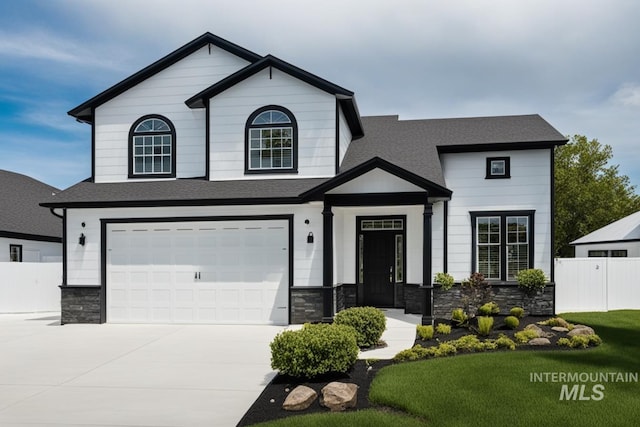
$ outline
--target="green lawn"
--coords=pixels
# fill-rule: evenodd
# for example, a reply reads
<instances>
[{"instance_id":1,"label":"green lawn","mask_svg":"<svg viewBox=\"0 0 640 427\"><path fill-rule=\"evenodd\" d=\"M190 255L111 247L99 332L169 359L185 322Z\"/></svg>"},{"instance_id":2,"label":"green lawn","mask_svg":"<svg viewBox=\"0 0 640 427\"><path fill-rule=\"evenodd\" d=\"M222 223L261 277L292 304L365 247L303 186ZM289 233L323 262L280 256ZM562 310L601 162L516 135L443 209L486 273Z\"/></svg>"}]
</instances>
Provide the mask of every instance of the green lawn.
<instances>
[{"instance_id":1,"label":"green lawn","mask_svg":"<svg viewBox=\"0 0 640 427\"><path fill-rule=\"evenodd\" d=\"M640 311L625 310L605 313L569 313L561 316L573 323L582 323L592 326L605 342L599 347L586 350L560 351L525 351L472 354L393 365L380 371L374 380L370 393L370 399L380 405L392 407L416 418L412 419L396 413L370 411L344 414L319 414L264 424L268 426L325 426L340 425L359 426L378 425L413 426L420 419L422 425L437 426L493 426L497 425L530 426L562 425L567 426L636 426L640 417L640 383L603 382L602 400L560 400L563 382L531 382L530 374L543 372L558 373L573 372L590 374L600 372L640 373ZM594 383L587 382L583 398L592 396ZM577 383L568 383L569 388Z\"/></svg>"}]
</instances>

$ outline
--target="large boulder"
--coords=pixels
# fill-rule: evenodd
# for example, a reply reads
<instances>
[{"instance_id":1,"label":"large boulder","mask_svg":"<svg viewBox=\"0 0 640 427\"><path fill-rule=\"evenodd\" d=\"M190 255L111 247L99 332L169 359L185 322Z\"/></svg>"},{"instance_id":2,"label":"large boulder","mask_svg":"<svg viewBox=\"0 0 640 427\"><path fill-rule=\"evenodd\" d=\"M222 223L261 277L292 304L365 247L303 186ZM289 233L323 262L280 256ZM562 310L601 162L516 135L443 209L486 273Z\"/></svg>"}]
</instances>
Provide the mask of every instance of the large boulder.
<instances>
[{"instance_id":1,"label":"large boulder","mask_svg":"<svg viewBox=\"0 0 640 427\"><path fill-rule=\"evenodd\" d=\"M547 338L532 338L528 343L529 345L538 346L546 346L551 344L549 339Z\"/></svg>"},{"instance_id":2,"label":"large boulder","mask_svg":"<svg viewBox=\"0 0 640 427\"><path fill-rule=\"evenodd\" d=\"M595 334L594 330L591 327L583 325L575 325L574 327L567 335L571 337L573 336L580 335L590 335Z\"/></svg>"},{"instance_id":3,"label":"large boulder","mask_svg":"<svg viewBox=\"0 0 640 427\"><path fill-rule=\"evenodd\" d=\"M328 408L332 411L343 411L349 408L355 407L357 402L357 394L358 386L352 383L332 382L324 387L321 391L320 402L321 405Z\"/></svg>"},{"instance_id":4,"label":"large boulder","mask_svg":"<svg viewBox=\"0 0 640 427\"><path fill-rule=\"evenodd\" d=\"M303 385L299 385L293 390L289 394L285 400L282 407L288 411L300 411L305 410L316 400L317 396L317 392L311 388Z\"/></svg>"},{"instance_id":5,"label":"large boulder","mask_svg":"<svg viewBox=\"0 0 640 427\"><path fill-rule=\"evenodd\" d=\"M549 338L554 336L554 334L549 332L545 332L541 327L536 324L530 324L524 327L525 330L532 330L536 332L538 338Z\"/></svg>"},{"instance_id":6,"label":"large boulder","mask_svg":"<svg viewBox=\"0 0 640 427\"><path fill-rule=\"evenodd\" d=\"M551 328L553 331L559 332L563 332L565 333L569 331L569 329L565 327L557 326L555 326Z\"/></svg>"}]
</instances>

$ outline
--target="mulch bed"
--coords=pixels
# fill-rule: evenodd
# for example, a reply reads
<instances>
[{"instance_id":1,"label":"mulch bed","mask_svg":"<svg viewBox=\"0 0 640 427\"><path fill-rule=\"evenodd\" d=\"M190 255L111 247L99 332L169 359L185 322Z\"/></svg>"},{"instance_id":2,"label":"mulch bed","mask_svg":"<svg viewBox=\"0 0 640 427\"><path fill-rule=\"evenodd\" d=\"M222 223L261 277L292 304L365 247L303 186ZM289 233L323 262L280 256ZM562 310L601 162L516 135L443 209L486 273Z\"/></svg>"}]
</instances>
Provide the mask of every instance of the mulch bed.
<instances>
[{"instance_id":1,"label":"mulch bed","mask_svg":"<svg viewBox=\"0 0 640 427\"><path fill-rule=\"evenodd\" d=\"M338 381L354 383L359 386L356 407L348 411L359 410L374 407L368 400L368 396L371 383L377 372L384 367L395 363L390 360L377 360L369 363L365 360L358 360L349 372L342 374L328 374L311 379L302 379L278 374L266 387L238 424L238 427L246 426L270 420L319 412L330 412L327 408L320 406L319 398L306 410L298 412L293 412L282 410L282 405L288 394L292 390L298 385L305 385L315 390L320 396L320 390L331 381ZM504 326L504 316L494 316L494 327L488 337L478 337L482 339L489 338L494 339L503 334L513 339L514 333L522 329L529 324L548 319L549 316L543 317L531 316L520 319L520 327L516 330L510 330ZM555 334L549 338L551 345L547 346L517 345L516 351L546 350L562 351L575 350L564 346L556 346L557 339L567 334L552 331L549 326L540 326L544 331ZM477 333L467 328L457 328L453 327L450 335L436 335L433 340L425 341L418 339L413 343L427 347L438 344L437 337L440 342L454 340L463 336ZM443 323L450 324L450 320L442 319L436 319L434 324Z\"/></svg>"}]
</instances>

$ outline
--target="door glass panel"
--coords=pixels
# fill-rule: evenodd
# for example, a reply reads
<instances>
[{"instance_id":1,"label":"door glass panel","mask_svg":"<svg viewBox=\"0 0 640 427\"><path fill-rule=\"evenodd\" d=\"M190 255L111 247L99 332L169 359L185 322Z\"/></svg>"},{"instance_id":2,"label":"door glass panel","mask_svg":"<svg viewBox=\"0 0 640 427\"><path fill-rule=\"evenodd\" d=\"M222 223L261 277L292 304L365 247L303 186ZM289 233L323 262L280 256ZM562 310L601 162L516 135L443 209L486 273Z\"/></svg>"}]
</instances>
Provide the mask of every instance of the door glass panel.
<instances>
[{"instance_id":1,"label":"door glass panel","mask_svg":"<svg viewBox=\"0 0 640 427\"><path fill-rule=\"evenodd\" d=\"M364 281L364 270L363 265L364 251L364 235L360 234L359 233L358 240L358 271L359 283L363 283Z\"/></svg>"},{"instance_id":2,"label":"door glass panel","mask_svg":"<svg viewBox=\"0 0 640 427\"><path fill-rule=\"evenodd\" d=\"M404 273L403 269L404 263L403 237L403 235L395 235L395 282L400 283L404 281Z\"/></svg>"}]
</instances>

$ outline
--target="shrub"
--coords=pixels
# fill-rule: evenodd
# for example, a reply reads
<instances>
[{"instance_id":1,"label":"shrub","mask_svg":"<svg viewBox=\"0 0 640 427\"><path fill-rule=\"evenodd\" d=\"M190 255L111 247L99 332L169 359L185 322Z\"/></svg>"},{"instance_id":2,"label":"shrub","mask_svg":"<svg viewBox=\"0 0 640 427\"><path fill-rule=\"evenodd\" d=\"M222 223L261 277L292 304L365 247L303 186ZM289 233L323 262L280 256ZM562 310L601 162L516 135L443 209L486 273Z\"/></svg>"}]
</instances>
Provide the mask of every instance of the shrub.
<instances>
[{"instance_id":1,"label":"shrub","mask_svg":"<svg viewBox=\"0 0 640 427\"><path fill-rule=\"evenodd\" d=\"M468 317L467 315L462 308L457 308L452 311L452 321L454 321L455 322L457 326L462 326L468 323Z\"/></svg>"},{"instance_id":2,"label":"shrub","mask_svg":"<svg viewBox=\"0 0 640 427\"><path fill-rule=\"evenodd\" d=\"M587 337L589 340L589 345L592 346L599 346L602 342L602 340L598 335L594 334L589 334L591 335L587 335Z\"/></svg>"},{"instance_id":3,"label":"shrub","mask_svg":"<svg viewBox=\"0 0 640 427\"><path fill-rule=\"evenodd\" d=\"M528 296L534 295L540 290L544 289L547 283L547 279L543 271L539 269L526 269L518 272L517 277L518 286L524 289Z\"/></svg>"},{"instance_id":4,"label":"shrub","mask_svg":"<svg viewBox=\"0 0 640 427\"><path fill-rule=\"evenodd\" d=\"M499 313L499 306L494 302L489 302L479 307L478 312L480 315L487 316L494 315Z\"/></svg>"},{"instance_id":5,"label":"shrub","mask_svg":"<svg viewBox=\"0 0 640 427\"><path fill-rule=\"evenodd\" d=\"M513 340L512 340L503 334L499 334L501 335L494 341L497 347L500 348L506 348L510 350L515 350L516 346Z\"/></svg>"},{"instance_id":6,"label":"shrub","mask_svg":"<svg viewBox=\"0 0 640 427\"><path fill-rule=\"evenodd\" d=\"M457 350L455 346L449 343L445 342L444 342L439 345L436 348L434 356L437 357L443 357L455 354L457 353Z\"/></svg>"},{"instance_id":7,"label":"shrub","mask_svg":"<svg viewBox=\"0 0 640 427\"><path fill-rule=\"evenodd\" d=\"M436 331L438 334L447 335L451 333L451 326L447 324L441 323L439 323L436 327Z\"/></svg>"},{"instance_id":8,"label":"shrub","mask_svg":"<svg viewBox=\"0 0 640 427\"><path fill-rule=\"evenodd\" d=\"M519 324L520 323L518 318L514 316L507 316L504 320L505 325L510 329L514 329L518 328Z\"/></svg>"},{"instance_id":9,"label":"shrub","mask_svg":"<svg viewBox=\"0 0 640 427\"><path fill-rule=\"evenodd\" d=\"M523 317L524 315L524 309L521 307L514 307L509 311L510 316L513 316L519 319Z\"/></svg>"},{"instance_id":10,"label":"shrub","mask_svg":"<svg viewBox=\"0 0 640 427\"><path fill-rule=\"evenodd\" d=\"M372 307L353 307L341 311L336 314L334 318L334 323L338 325L345 325L353 327L356 332L357 345L362 348L376 345L379 341L386 327L386 318L383 312L379 309Z\"/></svg>"},{"instance_id":11,"label":"shrub","mask_svg":"<svg viewBox=\"0 0 640 427\"><path fill-rule=\"evenodd\" d=\"M494 321L493 317L487 316L479 316L478 318L477 316L478 324L478 333L483 336L488 336L493 326Z\"/></svg>"},{"instance_id":12,"label":"shrub","mask_svg":"<svg viewBox=\"0 0 640 427\"><path fill-rule=\"evenodd\" d=\"M455 282L454 278L450 274L441 272L440 272L435 275L434 282L440 284L444 290L448 290L452 288Z\"/></svg>"},{"instance_id":13,"label":"shrub","mask_svg":"<svg viewBox=\"0 0 640 427\"><path fill-rule=\"evenodd\" d=\"M528 329L514 333L514 337L518 343L528 343L531 339L539 337L538 336L538 332L532 329Z\"/></svg>"},{"instance_id":14,"label":"shrub","mask_svg":"<svg viewBox=\"0 0 640 427\"><path fill-rule=\"evenodd\" d=\"M589 337L584 335L576 335L571 337L571 341L570 344L571 348L587 348L589 345L589 341L590 343Z\"/></svg>"},{"instance_id":15,"label":"shrub","mask_svg":"<svg viewBox=\"0 0 640 427\"><path fill-rule=\"evenodd\" d=\"M453 345L458 350L468 350L470 351L481 342L476 335L470 335L466 335L459 338L455 340L447 342Z\"/></svg>"},{"instance_id":16,"label":"shrub","mask_svg":"<svg viewBox=\"0 0 640 427\"><path fill-rule=\"evenodd\" d=\"M493 294L490 282L486 280L483 274L477 272L472 274L469 278L464 280L461 284L461 298L466 311L473 316L472 310L491 299Z\"/></svg>"},{"instance_id":17,"label":"shrub","mask_svg":"<svg viewBox=\"0 0 640 427\"><path fill-rule=\"evenodd\" d=\"M567 322L567 321L560 317L556 317L545 320L546 321L537 322L538 324L553 327L557 326L564 327L568 329L572 329L573 327L572 325Z\"/></svg>"},{"instance_id":18,"label":"shrub","mask_svg":"<svg viewBox=\"0 0 640 427\"><path fill-rule=\"evenodd\" d=\"M557 345L559 346L563 346L570 347L571 345L571 340L565 337L564 337L557 339Z\"/></svg>"},{"instance_id":19,"label":"shrub","mask_svg":"<svg viewBox=\"0 0 640 427\"><path fill-rule=\"evenodd\" d=\"M433 338L434 332L434 327L431 325L417 325L416 327L418 336L423 340L430 340Z\"/></svg>"},{"instance_id":20,"label":"shrub","mask_svg":"<svg viewBox=\"0 0 640 427\"><path fill-rule=\"evenodd\" d=\"M393 360L399 362L413 361L427 358L429 355L429 350L419 345L415 345L415 346L409 349L403 350L398 353L394 356Z\"/></svg>"},{"instance_id":21,"label":"shrub","mask_svg":"<svg viewBox=\"0 0 640 427\"><path fill-rule=\"evenodd\" d=\"M293 331L285 331L278 334L270 344L271 352L271 367L281 373L297 377L311 378L329 372L346 372L351 368L357 359L359 350L353 328L346 325L314 324L312 325L305 325L302 329Z\"/></svg>"}]
</instances>

